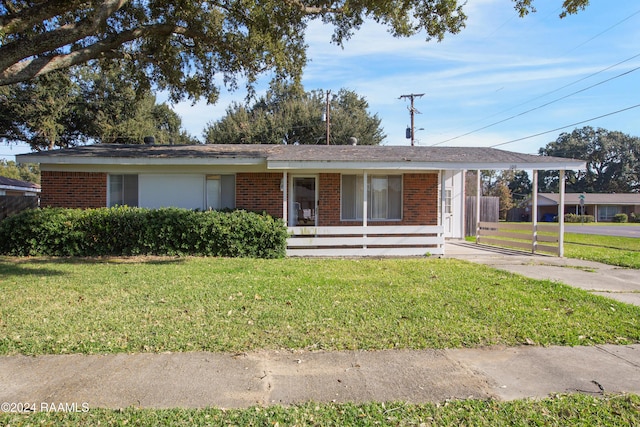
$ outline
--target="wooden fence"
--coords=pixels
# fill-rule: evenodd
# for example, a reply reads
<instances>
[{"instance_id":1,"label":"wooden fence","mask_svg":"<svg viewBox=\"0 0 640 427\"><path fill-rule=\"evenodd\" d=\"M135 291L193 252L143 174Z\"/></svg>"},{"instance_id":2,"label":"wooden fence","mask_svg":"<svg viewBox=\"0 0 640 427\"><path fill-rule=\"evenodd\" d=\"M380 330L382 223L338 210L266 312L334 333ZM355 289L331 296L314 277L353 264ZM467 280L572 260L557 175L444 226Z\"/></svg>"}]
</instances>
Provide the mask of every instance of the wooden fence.
<instances>
[{"instance_id":1,"label":"wooden fence","mask_svg":"<svg viewBox=\"0 0 640 427\"><path fill-rule=\"evenodd\" d=\"M487 222L499 222L499 197L482 196L480 200L480 221ZM476 236L476 196L467 196L465 200L465 236Z\"/></svg>"},{"instance_id":2,"label":"wooden fence","mask_svg":"<svg viewBox=\"0 0 640 427\"><path fill-rule=\"evenodd\" d=\"M507 247L512 248L525 249L533 253L544 252L560 256L559 241L559 225L537 224L534 230L533 224L523 224L488 222L481 222L478 230L477 243Z\"/></svg>"},{"instance_id":3,"label":"wooden fence","mask_svg":"<svg viewBox=\"0 0 640 427\"><path fill-rule=\"evenodd\" d=\"M0 220L26 209L34 208L38 208L38 197L32 196L0 196Z\"/></svg>"},{"instance_id":4,"label":"wooden fence","mask_svg":"<svg viewBox=\"0 0 640 427\"><path fill-rule=\"evenodd\" d=\"M444 228L440 226L358 226L354 227L289 227L290 236L287 251L287 256L407 256L444 255Z\"/></svg>"}]
</instances>

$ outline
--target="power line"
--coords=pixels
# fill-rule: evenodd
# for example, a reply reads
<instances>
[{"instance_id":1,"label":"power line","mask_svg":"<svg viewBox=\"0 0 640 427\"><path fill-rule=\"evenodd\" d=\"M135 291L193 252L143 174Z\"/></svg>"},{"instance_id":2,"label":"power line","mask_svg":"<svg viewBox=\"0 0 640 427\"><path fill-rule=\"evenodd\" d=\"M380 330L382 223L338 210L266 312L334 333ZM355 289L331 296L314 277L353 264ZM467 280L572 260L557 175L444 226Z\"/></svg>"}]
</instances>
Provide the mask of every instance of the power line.
<instances>
[{"instance_id":1,"label":"power line","mask_svg":"<svg viewBox=\"0 0 640 427\"><path fill-rule=\"evenodd\" d=\"M490 148L493 148L517 142L554 132L570 127L576 126L582 124L595 120L617 114L633 109L640 107L640 104L638 104L633 106L602 115L578 122L535 134L501 143L490 146Z\"/></svg>"},{"instance_id":2,"label":"power line","mask_svg":"<svg viewBox=\"0 0 640 427\"><path fill-rule=\"evenodd\" d=\"M487 125L473 130L461 135L436 143L431 146L435 146L458 139L505 122L524 115L547 106L588 90L608 82L627 75L640 69L640 67L637 67L625 72L587 87L571 93L538 106L501 120ZM633 57L634 58L640 56L639 54Z\"/></svg>"},{"instance_id":3,"label":"power line","mask_svg":"<svg viewBox=\"0 0 640 427\"><path fill-rule=\"evenodd\" d=\"M598 37L631 18L636 15L640 13L640 9L620 21L614 24L582 43L578 45L564 53L565 54L572 52L577 49L588 43Z\"/></svg>"},{"instance_id":4,"label":"power line","mask_svg":"<svg viewBox=\"0 0 640 427\"><path fill-rule=\"evenodd\" d=\"M521 106L547 96L604 72L639 57L640 53L629 58L610 66L584 77L553 90L496 113L477 121L482 121L497 116ZM580 92L579 91L565 97L555 100L543 105L508 118L468 132L464 134L434 144L431 146L439 145L471 134L522 115L540 108ZM637 10L623 19L614 24L566 52L564 55L581 47L617 26L637 15L640 14L640 10ZM604 82L602 82L582 90L588 89ZM637 71L637 68L631 71Z\"/></svg>"}]
</instances>

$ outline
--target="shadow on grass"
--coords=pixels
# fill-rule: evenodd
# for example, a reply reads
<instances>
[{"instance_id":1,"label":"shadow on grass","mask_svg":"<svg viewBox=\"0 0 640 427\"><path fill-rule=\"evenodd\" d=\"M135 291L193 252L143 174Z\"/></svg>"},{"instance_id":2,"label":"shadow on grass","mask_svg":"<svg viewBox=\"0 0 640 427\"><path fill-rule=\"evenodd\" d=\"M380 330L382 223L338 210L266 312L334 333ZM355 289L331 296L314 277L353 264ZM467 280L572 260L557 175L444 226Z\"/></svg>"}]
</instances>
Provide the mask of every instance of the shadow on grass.
<instances>
[{"instance_id":1,"label":"shadow on grass","mask_svg":"<svg viewBox=\"0 0 640 427\"><path fill-rule=\"evenodd\" d=\"M160 256L134 256L112 257L12 257L0 256L0 274L5 275L40 275L51 276L68 274L66 272L54 269L40 267L49 264L69 264L80 265L103 264L141 264L162 265L183 263L187 258Z\"/></svg>"}]
</instances>

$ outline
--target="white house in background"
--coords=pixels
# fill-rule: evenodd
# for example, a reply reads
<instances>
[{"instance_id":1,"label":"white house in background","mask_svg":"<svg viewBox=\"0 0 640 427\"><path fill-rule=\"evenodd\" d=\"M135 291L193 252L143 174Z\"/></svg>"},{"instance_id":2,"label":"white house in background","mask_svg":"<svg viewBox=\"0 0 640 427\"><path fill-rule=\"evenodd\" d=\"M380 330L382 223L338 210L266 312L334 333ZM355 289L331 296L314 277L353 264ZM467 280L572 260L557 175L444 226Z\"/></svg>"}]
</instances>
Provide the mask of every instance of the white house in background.
<instances>
[{"instance_id":1,"label":"white house in background","mask_svg":"<svg viewBox=\"0 0 640 427\"><path fill-rule=\"evenodd\" d=\"M173 206L192 209L208 209L233 208L264 212L284 220L291 233L288 250L290 255L399 255L444 254L444 238L464 238L464 175L466 170L575 170L584 168L584 161L545 156L529 155L487 148L339 145L332 146L242 145L184 145L180 146L99 144L16 156L18 162L40 163L42 190L41 205L86 208L121 205L155 208Z\"/></svg>"}]
</instances>

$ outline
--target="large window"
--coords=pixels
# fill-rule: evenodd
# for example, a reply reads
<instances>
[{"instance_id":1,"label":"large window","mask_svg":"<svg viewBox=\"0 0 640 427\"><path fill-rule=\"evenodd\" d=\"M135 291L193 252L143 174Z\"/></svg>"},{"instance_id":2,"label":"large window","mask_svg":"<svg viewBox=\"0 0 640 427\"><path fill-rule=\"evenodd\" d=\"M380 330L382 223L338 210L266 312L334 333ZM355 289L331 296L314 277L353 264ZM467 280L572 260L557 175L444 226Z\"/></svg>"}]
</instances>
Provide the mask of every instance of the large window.
<instances>
[{"instance_id":1,"label":"large window","mask_svg":"<svg viewBox=\"0 0 640 427\"><path fill-rule=\"evenodd\" d=\"M226 209L235 209L235 175L207 175L206 180L206 208L215 210Z\"/></svg>"},{"instance_id":2,"label":"large window","mask_svg":"<svg viewBox=\"0 0 640 427\"><path fill-rule=\"evenodd\" d=\"M621 212L619 206L598 206L598 221L612 221L615 215Z\"/></svg>"},{"instance_id":3,"label":"large window","mask_svg":"<svg viewBox=\"0 0 640 427\"><path fill-rule=\"evenodd\" d=\"M367 218L371 220L400 220L402 215L402 175L369 175L367 181L367 193L368 207ZM343 220L363 220L364 177L361 175L342 175L342 213L341 215Z\"/></svg>"},{"instance_id":4,"label":"large window","mask_svg":"<svg viewBox=\"0 0 640 427\"><path fill-rule=\"evenodd\" d=\"M122 206L125 205L133 207L138 207L138 176L125 174L126 175L109 175L109 194L108 203L109 207L118 205Z\"/></svg>"}]
</instances>

